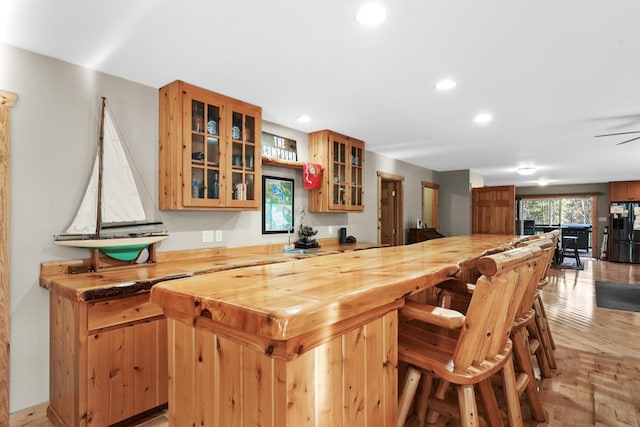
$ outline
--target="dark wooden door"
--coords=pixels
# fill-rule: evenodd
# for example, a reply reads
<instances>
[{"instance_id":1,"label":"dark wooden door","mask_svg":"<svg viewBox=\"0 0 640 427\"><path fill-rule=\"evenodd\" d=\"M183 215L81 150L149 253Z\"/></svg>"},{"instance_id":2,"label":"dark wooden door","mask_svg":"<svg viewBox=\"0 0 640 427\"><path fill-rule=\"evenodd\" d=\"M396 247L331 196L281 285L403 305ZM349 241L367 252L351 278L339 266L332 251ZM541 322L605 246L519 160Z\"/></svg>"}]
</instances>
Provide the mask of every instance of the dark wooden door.
<instances>
[{"instance_id":1,"label":"dark wooden door","mask_svg":"<svg viewBox=\"0 0 640 427\"><path fill-rule=\"evenodd\" d=\"M494 187L481 187L472 189L472 233L505 234L515 234L515 186L496 186Z\"/></svg>"}]
</instances>

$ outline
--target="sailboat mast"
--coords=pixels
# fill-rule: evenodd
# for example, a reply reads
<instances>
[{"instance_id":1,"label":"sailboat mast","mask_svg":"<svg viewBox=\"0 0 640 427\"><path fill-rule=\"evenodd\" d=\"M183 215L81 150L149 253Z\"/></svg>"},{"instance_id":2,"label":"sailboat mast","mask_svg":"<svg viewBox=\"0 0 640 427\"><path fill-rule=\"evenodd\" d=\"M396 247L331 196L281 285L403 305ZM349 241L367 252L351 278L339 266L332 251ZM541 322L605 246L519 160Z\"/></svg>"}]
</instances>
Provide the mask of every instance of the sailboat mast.
<instances>
[{"instance_id":1,"label":"sailboat mast","mask_svg":"<svg viewBox=\"0 0 640 427\"><path fill-rule=\"evenodd\" d=\"M104 145L104 123L106 103L106 98L102 97L101 111L99 128L98 165L98 180L97 203L96 228L96 237L100 239L100 235L102 220L102 195L103 167Z\"/></svg>"}]
</instances>

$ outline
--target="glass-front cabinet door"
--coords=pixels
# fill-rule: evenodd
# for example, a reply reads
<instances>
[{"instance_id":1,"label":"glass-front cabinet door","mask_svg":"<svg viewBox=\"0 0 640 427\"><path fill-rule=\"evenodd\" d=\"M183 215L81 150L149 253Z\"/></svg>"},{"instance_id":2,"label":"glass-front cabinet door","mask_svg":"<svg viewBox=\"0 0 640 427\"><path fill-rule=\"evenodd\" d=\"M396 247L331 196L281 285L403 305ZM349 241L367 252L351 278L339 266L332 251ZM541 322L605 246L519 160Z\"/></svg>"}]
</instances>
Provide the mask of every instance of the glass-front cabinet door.
<instances>
[{"instance_id":1,"label":"glass-front cabinet door","mask_svg":"<svg viewBox=\"0 0 640 427\"><path fill-rule=\"evenodd\" d=\"M230 170L231 184L226 191L231 205L240 207L251 206L258 202L258 195L257 186L260 180L255 176L259 166L260 159L255 156L261 152L256 149L256 142L260 135L260 121L256 111L243 105L231 105L230 116L231 130L230 134L231 148L231 157Z\"/></svg>"},{"instance_id":2,"label":"glass-front cabinet door","mask_svg":"<svg viewBox=\"0 0 640 427\"><path fill-rule=\"evenodd\" d=\"M191 109L189 117L191 118L190 143L190 162L189 191L185 198L190 200L195 206L217 206L223 203L220 190L223 167L222 162L220 129L222 106L214 100L203 99L195 98L191 99Z\"/></svg>"},{"instance_id":3,"label":"glass-front cabinet door","mask_svg":"<svg viewBox=\"0 0 640 427\"><path fill-rule=\"evenodd\" d=\"M363 210L364 206L363 199L363 164L364 146L362 142L337 134L331 134L329 137L332 163L331 164L332 180L330 184L330 199L329 208L333 210L345 210L349 211L358 210Z\"/></svg>"},{"instance_id":4,"label":"glass-front cabinet door","mask_svg":"<svg viewBox=\"0 0 640 427\"><path fill-rule=\"evenodd\" d=\"M350 162L350 180L351 184L350 193L350 205L353 210L362 209L364 208L363 193L364 193L363 188L363 162L364 150L362 145L354 143L350 147L351 151Z\"/></svg>"},{"instance_id":5,"label":"glass-front cabinet door","mask_svg":"<svg viewBox=\"0 0 640 427\"><path fill-rule=\"evenodd\" d=\"M332 153L332 181L330 187L331 194L330 198L332 207L335 209L344 209L347 202L347 156L347 142L345 138L339 135L331 135L329 137Z\"/></svg>"}]
</instances>

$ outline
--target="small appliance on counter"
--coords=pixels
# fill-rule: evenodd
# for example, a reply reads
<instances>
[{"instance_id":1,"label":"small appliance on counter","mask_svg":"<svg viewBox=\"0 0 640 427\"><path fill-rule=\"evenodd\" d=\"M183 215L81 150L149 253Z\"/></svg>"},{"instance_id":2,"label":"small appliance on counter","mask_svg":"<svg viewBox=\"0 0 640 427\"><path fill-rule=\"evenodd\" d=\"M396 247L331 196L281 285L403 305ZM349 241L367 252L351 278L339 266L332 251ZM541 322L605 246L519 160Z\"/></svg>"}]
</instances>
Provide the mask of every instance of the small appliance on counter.
<instances>
[{"instance_id":1,"label":"small appliance on counter","mask_svg":"<svg viewBox=\"0 0 640 427\"><path fill-rule=\"evenodd\" d=\"M340 229L339 227L338 237L339 235L339 243L342 244L347 243L347 238L346 229L345 227L341 227Z\"/></svg>"}]
</instances>

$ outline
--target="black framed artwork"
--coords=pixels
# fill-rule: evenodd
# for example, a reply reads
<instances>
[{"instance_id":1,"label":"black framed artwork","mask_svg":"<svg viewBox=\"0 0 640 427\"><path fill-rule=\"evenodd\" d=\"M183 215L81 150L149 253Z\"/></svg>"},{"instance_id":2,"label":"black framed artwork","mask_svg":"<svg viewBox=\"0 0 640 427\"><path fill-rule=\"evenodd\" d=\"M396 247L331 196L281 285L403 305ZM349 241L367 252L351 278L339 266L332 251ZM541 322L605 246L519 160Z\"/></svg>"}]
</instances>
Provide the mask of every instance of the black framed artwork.
<instances>
[{"instance_id":1,"label":"black framed artwork","mask_svg":"<svg viewBox=\"0 0 640 427\"><path fill-rule=\"evenodd\" d=\"M294 228L294 180L289 178L285 178L270 176L263 176L262 189L262 234L281 233L287 233Z\"/></svg>"}]
</instances>

